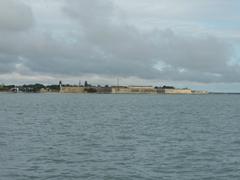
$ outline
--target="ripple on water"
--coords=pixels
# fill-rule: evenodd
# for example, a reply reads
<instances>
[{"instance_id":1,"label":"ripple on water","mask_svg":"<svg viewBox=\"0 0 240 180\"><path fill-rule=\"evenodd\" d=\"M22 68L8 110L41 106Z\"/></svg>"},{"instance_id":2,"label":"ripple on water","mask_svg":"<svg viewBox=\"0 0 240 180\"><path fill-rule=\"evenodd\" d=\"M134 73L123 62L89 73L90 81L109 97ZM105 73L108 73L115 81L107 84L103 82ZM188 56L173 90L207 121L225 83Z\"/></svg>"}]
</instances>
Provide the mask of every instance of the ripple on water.
<instances>
[{"instance_id":1,"label":"ripple on water","mask_svg":"<svg viewBox=\"0 0 240 180\"><path fill-rule=\"evenodd\" d=\"M0 94L1 105L0 112L0 177L5 180L16 180L49 179L53 180L78 179L117 179L121 180L130 179L182 179L186 180L199 179L212 179L225 180L240 179L240 127L239 115L240 96L216 96L212 95L202 96L164 96L142 95L95 95L51 94L47 95L37 94Z\"/></svg>"}]
</instances>

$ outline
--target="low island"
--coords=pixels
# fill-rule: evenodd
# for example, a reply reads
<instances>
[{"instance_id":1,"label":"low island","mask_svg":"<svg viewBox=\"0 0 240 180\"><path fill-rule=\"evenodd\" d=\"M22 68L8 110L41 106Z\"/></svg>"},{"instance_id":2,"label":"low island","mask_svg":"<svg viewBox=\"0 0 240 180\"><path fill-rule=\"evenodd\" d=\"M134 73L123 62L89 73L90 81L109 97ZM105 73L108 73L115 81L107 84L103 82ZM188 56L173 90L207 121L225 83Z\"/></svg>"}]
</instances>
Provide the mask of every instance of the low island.
<instances>
[{"instance_id":1,"label":"low island","mask_svg":"<svg viewBox=\"0 0 240 180\"><path fill-rule=\"evenodd\" d=\"M121 85L113 86L106 85L104 86L98 85L96 86L88 84L87 81L82 86L81 84L77 85L63 84L60 80L59 84L55 85L32 84L28 85L0 85L0 92L5 92L20 93L18 92L27 93L86 93L107 94L208 94L208 91L202 90L203 91L196 90L192 90L188 88L176 88L172 86L138 86L119 86Z\"/></svg>"}]
</instances>

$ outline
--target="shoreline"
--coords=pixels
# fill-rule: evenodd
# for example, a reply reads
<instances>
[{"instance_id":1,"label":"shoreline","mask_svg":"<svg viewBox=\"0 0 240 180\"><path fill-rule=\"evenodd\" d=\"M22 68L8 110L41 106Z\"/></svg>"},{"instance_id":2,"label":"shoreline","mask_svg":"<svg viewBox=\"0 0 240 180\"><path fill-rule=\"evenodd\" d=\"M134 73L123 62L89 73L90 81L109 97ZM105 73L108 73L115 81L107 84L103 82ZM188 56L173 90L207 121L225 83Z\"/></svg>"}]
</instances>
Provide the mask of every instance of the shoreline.
<instances>
[{"instance_id":1,"label":"shoreline","mask_svg":"<svg viewBox=\"0 0 240 180\"><path fill-rule=\"evenodd\" d=\"M90 95L88 94L97 95L240 95L240 93L232 92L210 92L206 94L197 94L191 93L193 94L174 93L78 93L70 92L66 93L58 92L16 92L0 91L0 94L60 94L73 94Z\"/></svg>"}]
</instances>

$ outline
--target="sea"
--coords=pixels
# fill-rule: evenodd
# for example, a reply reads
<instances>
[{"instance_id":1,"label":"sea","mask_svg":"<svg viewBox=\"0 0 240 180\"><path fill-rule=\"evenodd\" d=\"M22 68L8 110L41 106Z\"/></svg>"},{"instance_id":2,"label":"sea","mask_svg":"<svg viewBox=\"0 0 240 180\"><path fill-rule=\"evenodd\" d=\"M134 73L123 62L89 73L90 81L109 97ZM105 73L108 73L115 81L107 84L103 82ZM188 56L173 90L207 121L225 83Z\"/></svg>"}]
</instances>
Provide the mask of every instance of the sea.
<instances>
[{"instance_id":1,"label":"sea","mask_svg":"<svg viewBox=\"0 0 240 180\"><path fill-rule=\"evenodd\" d=\"M240 180L240 95L209 95L134 95L120 94L116 95L110 94L22 94L0 93L0 180L7 180L130 180Z\"/></svg>"}]
</instances>

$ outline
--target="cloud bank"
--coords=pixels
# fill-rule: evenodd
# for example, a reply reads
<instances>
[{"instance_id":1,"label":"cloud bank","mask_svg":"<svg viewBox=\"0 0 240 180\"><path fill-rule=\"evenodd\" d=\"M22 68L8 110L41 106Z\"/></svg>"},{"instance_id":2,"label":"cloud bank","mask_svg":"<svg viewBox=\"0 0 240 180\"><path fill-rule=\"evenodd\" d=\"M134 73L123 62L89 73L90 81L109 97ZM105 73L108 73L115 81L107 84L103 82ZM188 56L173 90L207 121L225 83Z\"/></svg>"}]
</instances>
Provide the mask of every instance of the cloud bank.
<instances>
[{"instance_id":1,"label":"cloud bank","mask_svg":"<svg viewBox=\"0 0 240 180\"><path fill-rule=\"evenodd\" d=\"M73 77L90 76L113 78L120 77L127 78L136 77L144 80L175 81L179 82L183 81L205 83L222 83L239 82L240 70L238 52L238 34L234 31L235 27L231 24L222 24L223 28L219 26L219 22L225 23L226 19L230 22L237 20L240 16L234 12L237 1L192 1L178 0L168 1L142 0L129 2L124 0L93 0L89 1L83 0L77 0L43 1L39 2L28 0L1 0L0 5L0 75L15 73L22 75L41 77L45 75L49 77L62 77L69 76ZM224 4L227 10L231 12L224 16L216 16L209 13L213 10L218 14L222 13L225 9L215 8L217 3ZM215 28L210 28L210 24ZM145 8L141 11L140 7Z\"/></svg>"}]
</instances>

